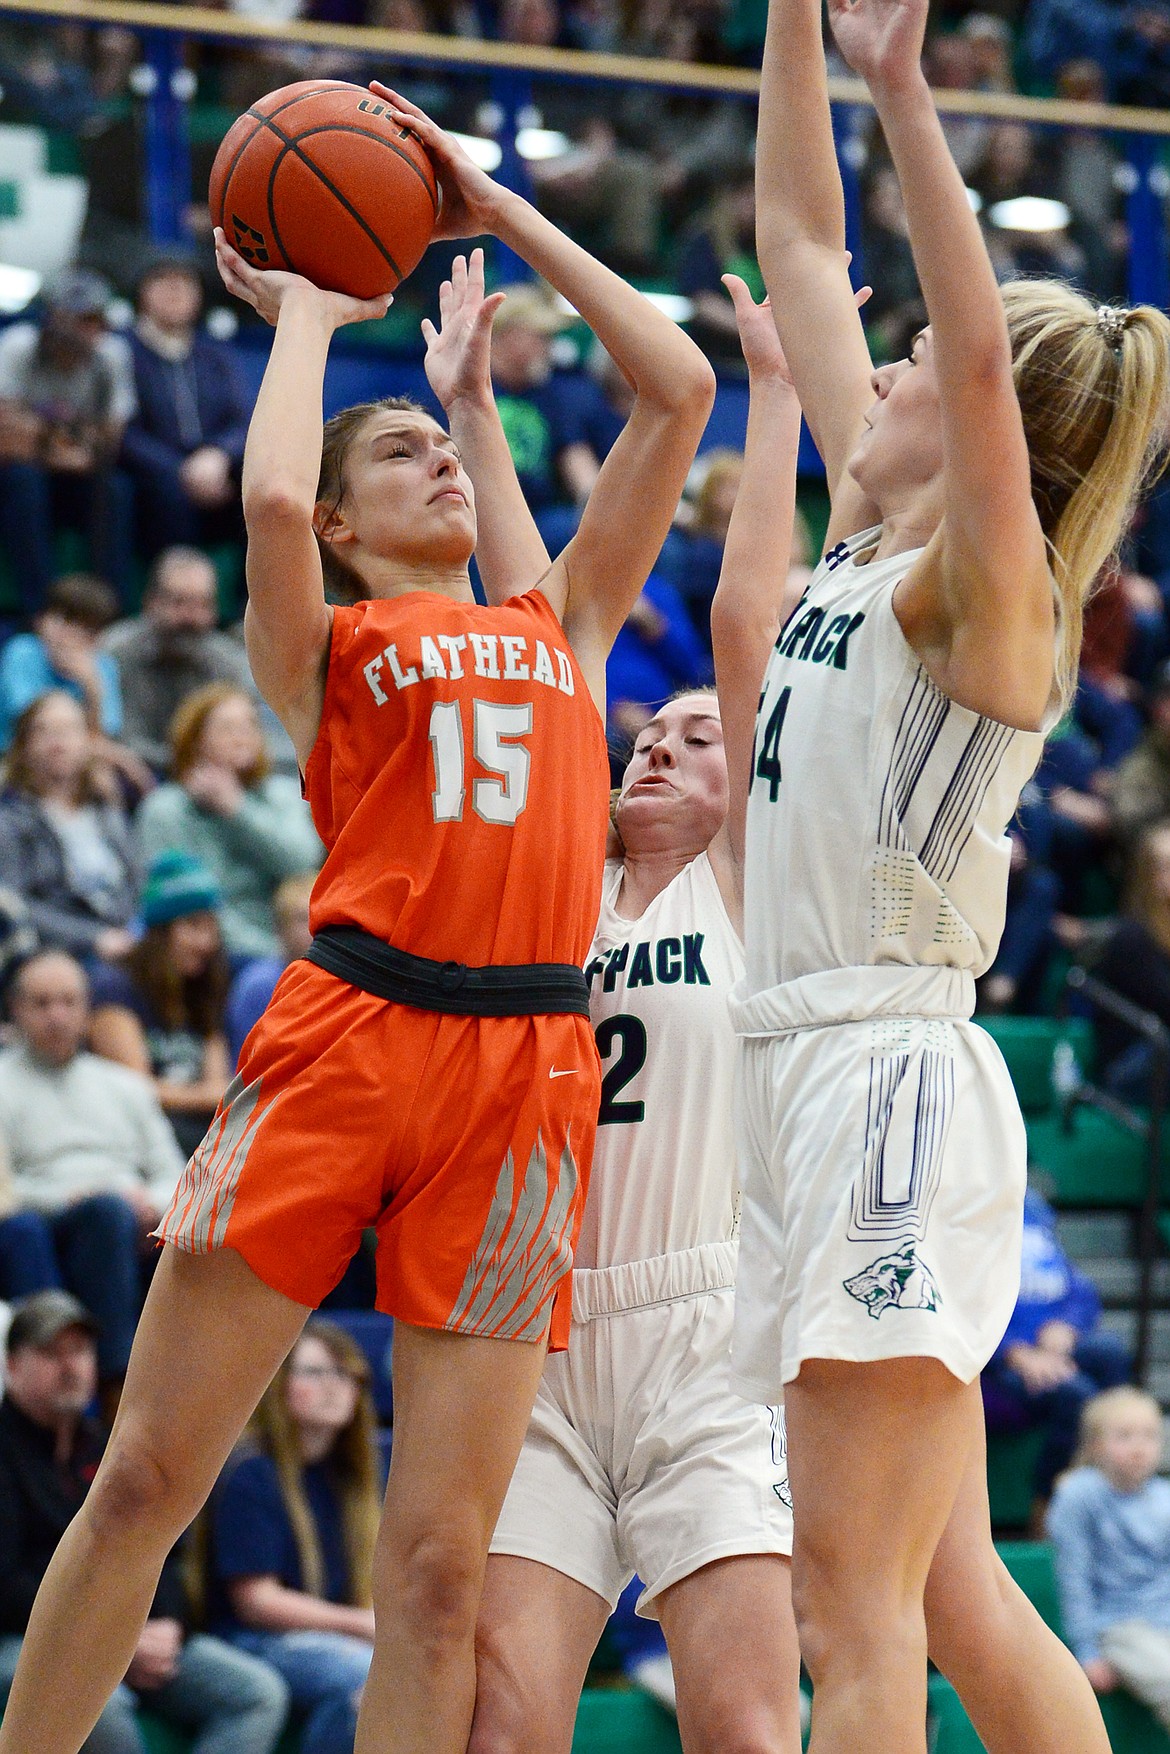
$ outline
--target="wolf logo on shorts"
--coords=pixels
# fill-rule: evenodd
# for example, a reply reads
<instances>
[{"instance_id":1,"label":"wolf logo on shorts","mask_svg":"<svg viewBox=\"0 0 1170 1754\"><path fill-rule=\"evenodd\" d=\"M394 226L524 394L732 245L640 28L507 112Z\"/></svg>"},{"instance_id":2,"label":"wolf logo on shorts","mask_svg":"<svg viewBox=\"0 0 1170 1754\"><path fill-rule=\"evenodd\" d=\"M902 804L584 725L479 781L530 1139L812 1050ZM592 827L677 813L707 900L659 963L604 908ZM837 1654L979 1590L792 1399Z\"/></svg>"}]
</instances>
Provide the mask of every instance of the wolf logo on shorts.
<instances>
[{"instance_id":1,"label":"wolf logo on shorts","mask_svg":"<svg viewBox=\"0 0 1170 1754\"><path fill-rule=\"evenodd\" d=\"M772 1490L781 1503L791 1510L793 1503L788 1473L786 1428L783 1407L770 1405L768 1409L771 1428L771 1451L773 1465L782 1471L782 1477L774 1483Z\"/></svg>"},{"instance_id":2,"label":"wolf logo on shorts","mask_svg":"<svg viewBox=\"0 0 1170 1754\"><path fill-rule=\"evenodd\" d=\"M942 1300L930 1269L916 1257L914 1240L908 1238L895 1250L879 1258L853 1277L843 1281L844 1289L854 1298L866 1305L869 1315L876 1320L889 1308L937 1310Z\"/></svg>"}]
</instances>

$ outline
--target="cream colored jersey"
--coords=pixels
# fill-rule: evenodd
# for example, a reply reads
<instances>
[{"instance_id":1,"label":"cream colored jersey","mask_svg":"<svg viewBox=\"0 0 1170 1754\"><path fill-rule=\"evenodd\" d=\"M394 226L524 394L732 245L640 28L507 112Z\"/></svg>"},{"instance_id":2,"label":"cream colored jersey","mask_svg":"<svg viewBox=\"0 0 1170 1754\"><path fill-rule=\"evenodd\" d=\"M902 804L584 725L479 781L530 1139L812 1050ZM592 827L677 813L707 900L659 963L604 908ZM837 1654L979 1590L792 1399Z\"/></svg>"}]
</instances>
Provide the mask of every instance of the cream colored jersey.
<instances>
[{"instance_id":1,"label":"cream colored jersey","mask_svg":"<svg viewBox=\"0 0 1170 1754\"><path fill-rule=\"evenodd\" d=\"M574 1261L579 1268L603 1268L731 1239L735 1229L737 1196L732 1119L735 1039L728 1011L728 994L743 972L743 947L728 915L706 853L689 862L637 920L621 918L615 907L624 869L619 861L606 865L598 925L588 966L591 1016L603 1065L602 1095L590 1187Z\"/></svg>"},{"instance_id":2,"label":"cream colored jersey","mask_svg":"<svg viewBox=\"0 0 1170 1754\"><path fill-rule=\"evenodd\" d=\"M893 592L916 558L916 551L858 565L881 533L870 529L827 552L771 654L758 719L746 835L745 900L748 998L814 972L885 964L949 966L978 978L994 960L1004 922L1010 850L1005 830L1043 750L1044 735L1015 729L959 705L938 689L905 639L893 610Z\"/></svg>"}]
</instances>

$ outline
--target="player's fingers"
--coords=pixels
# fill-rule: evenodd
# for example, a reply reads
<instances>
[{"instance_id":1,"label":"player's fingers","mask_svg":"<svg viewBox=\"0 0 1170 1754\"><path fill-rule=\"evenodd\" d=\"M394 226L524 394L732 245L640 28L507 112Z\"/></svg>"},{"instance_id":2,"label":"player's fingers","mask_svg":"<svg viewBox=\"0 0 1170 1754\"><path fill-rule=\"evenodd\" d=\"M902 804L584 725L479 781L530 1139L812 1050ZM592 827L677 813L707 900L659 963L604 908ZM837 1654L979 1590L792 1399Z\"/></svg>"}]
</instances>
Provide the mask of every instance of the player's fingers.
<instances>
[{"instance_id":1,"label":"player's fingers","mask_svg":"<svg viewBox=\"0 0 1170 1754\"><path fill-rule=\"evenodd\" d=\"M433 324L429 318L423 318L421 324L421 331L428 350L438 343L439 335Z\"/></svg>"},{"instance_id":2,"label":"player's fingers","mask_svg":"<svg viewBox=\"0 0 1170 1754\"><path fill-rule=\"evenodd\" d=\"M439 307L441 324L445 326L450 317L453 303L453 288L450 280L444 280L441 284L439 290Z\"/></svg>"},{"instance_id":3,"label":"player's fingers","mask_svg":"<svg viewBox=\"0 0 1170 1754\"><path fill-rule=\"evenodd\" d=\"M737 318L741 318L756 308L750 292L745 281L738 275L727 273L721 277L723 284L731 297Z\"/></svg>"},{"instance_id":4,"label":"player's fingers","mask_svg":"<svg viewBox=\"0 0 1170 1754\"><path fill-rule=\"evenodd\" d=\"M475 316L475 324L478 330L490 329L496 313L504 302L506 294L497 292L484 299Z\"/></svg>"},{"instance_id":5,"label":"player's fingers","mask_svg":"<svg viewBox=\"0 0 1170 1754\"><path fill-rule=\"evenodd\" d=\"M476 247L471 253L468 269L468 277L471 290L479 297L483 298L485 277L485 264L484 251L482 247Z\"/></svg>"},{"instance_id":6,"label":"player's fingers","mask_svg":"<svg viewBox=\"0 0 1170 1754\"><path fill-rule=\"evenodd\" d=\"M455 259L452 265L452 285L456 305L461 308L467 296L468 273L466 257L460 254Z\"/></svg>"},{"instance_id":7,"label":"player's fingers","mask_svg":"<svg viewBox=\"0 0 1170 1754\"><path fill-rule=\"evenodd\" d=\"M855 301L856 305L859 310L868 302L873 295L873 287L866 285L859 289L855 294Z\"/></svg>"}]
</instances>

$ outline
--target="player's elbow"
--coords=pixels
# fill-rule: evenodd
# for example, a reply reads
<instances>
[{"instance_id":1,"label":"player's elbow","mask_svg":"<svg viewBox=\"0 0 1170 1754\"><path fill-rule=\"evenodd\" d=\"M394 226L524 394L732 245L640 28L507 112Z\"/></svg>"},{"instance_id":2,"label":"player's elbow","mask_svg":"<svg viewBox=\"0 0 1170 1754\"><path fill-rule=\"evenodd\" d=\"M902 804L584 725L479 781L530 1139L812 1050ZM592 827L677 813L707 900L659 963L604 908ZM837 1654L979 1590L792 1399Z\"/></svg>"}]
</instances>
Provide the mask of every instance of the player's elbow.
<instances>
[{"instance_id":1,"label":"player's elbow","mask_svg":"<svg viewBox=\"0 0 1170 1754\"><path fill-rule=\"evenodd\" d=\"M673 418L696 422L701 430L705 425L715 399L716 379L712 365L693 343L687 341L687 352L678 359L677 368L665 377L658 389L655 399Z\"/></svg>"},{"instance_id":2,"label":"player's elbow","mask_svg":"<svg viewBox=\"0 0 1170 1754\"><path fill-rule=\"evenodd\" d=\"M249 533L254 536L270 530L281 530L296 526L311 525L315 503L294 483L277 479L244 484L243 505L245 520Z\"/></svg>"}]
</instances>

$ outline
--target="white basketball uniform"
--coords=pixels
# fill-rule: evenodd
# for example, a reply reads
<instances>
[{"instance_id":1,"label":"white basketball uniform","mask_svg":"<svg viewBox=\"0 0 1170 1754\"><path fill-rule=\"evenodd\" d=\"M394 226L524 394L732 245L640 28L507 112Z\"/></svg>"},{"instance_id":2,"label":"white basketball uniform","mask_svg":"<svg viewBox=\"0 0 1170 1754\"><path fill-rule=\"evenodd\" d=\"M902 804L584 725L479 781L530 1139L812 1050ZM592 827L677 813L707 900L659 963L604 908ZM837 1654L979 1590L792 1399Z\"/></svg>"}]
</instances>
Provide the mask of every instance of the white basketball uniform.
<instances>
[{"instance_id":1,"label":"white basketball uniform","mask_svg":"<svg viewBox=\"0 0 1170 1754\"><path fill-rule=\"evenodd\" d=\"M992 963L1003 926L1010 854L1005 831L1043 747L1043 734L1018 731L958 705L937 688L906 641L893 610L893 593L916 553L857 564L881 534L871 529L828 552L771 654L758 718L748 816L746 862L746 974L731 1003L741 1046L737 1111L743 1190L743 1221L733 1356L736 1385L761 1401L777 1400L807 1357L862 1361L913 1355L937 1356L962 1381L974 1379L1003 1335L1018 1289L1026 1150L1023 1123L1006 1067L990 1037L973 1023L974 979Z\"/></svg>"},{"instance_id":2,"label":"white basketball uniform","mask_svg":"<svg viewBox=\"0 0 1170 1754\"><path fill-rule=\"evenodd\" d=\"M656 1596L705 1564L732 1555L791 1552L792 1534L782 1418L774 1409L747 1404L731 1389L729 1352L736 1257L736 1186L732 1107L736 1048L727 1008L731 987L743 974L743 953L705 853L690 863L635 921L615 912L623 865L607 863L599 922L589 965L591 1014L605 1071L595 1152L573 1277L573 1320L568 1350L547 1360L527 1437L492 1541L492 1551L533 1559L571 1576L613 1605L635 1572L645 1585L637 1607L653 1619Z\"/></svg>"}]
</instances>

